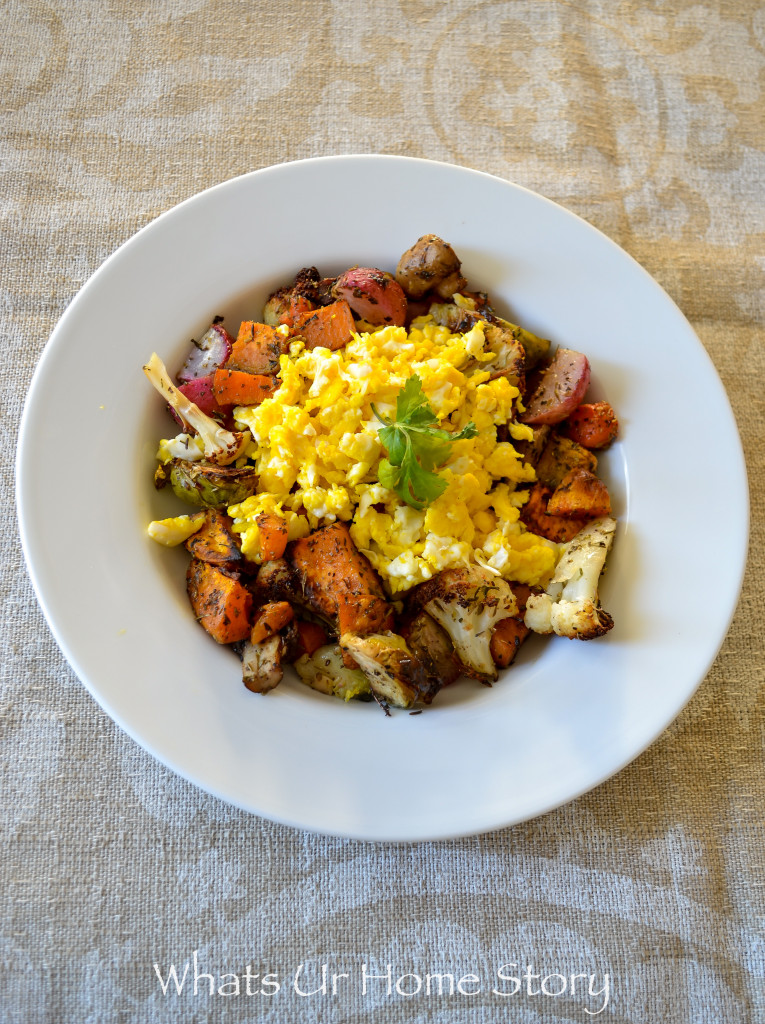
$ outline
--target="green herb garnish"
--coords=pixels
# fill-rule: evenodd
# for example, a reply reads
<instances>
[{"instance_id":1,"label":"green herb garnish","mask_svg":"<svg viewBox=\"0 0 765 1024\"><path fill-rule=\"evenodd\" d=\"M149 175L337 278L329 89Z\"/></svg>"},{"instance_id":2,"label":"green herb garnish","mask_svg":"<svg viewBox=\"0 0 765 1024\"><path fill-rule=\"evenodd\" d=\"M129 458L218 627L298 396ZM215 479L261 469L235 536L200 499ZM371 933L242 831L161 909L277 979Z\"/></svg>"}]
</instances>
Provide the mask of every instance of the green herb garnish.
<instances>
[{"instance_id":1,"label":"green herb garnish","mask_svg":"<svg viewBox=\"0 0 765 1024\"><path fill-rule=\"evenodd\" d=\"M384 425L378 433L389 457L380 461L378 471L379 482L385 487L396 492L407 504L416 509L424 508L442 494L448 482L433 470L447 461L454 441L475 437L478 433L474 423L470 422L459 433L451 433L437 426L437 419L422 389L422 380L416 374L409 378L397 397L395 422L382 415L373 405L373 412Z\"/></svg>"}]
</instances>

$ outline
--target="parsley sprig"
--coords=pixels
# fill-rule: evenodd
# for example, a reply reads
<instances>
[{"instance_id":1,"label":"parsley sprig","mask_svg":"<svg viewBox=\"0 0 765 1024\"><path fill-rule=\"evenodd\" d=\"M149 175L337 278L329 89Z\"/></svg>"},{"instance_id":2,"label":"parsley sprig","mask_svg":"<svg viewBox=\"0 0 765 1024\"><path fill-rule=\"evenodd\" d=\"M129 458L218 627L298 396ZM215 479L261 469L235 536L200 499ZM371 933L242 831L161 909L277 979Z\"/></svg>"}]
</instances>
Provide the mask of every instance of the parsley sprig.
<instances>
[{"instance_id":1,"label":"parsley sprig","mask_svg":"<svg viewBox=\"0 0 765 1024\"><path fill-rule=\"evenodd\" d=\"M453 442L474 437L478 434L474 423L470 422L459 433L451 433L437 426L438 421L422 388L422 381L416 373L407 380L397 397L395 422L383 415L372 405L374 413L384 425L378 433L389 458L379 461L378 478L383 486L396 492L404 502L416 509L422 509L441 495L447 486L447 481L433 470L445 463L450 455Z\"/></svg>"}]
</instances>

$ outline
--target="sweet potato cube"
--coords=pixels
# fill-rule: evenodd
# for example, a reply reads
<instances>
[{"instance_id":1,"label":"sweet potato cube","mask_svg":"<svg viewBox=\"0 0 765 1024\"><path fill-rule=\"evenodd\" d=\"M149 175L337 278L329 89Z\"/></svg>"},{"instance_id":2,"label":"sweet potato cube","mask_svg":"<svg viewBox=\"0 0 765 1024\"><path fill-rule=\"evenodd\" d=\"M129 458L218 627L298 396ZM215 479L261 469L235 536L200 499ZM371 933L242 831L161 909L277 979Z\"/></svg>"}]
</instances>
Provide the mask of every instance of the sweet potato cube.
<instances>
[{"instance_id":1,"label":"sweet potato cube","mask_svg":"<svg viewBox=\"0 0 765 1024\"><path fill-rule=\"evenodd\" d=\"M548 514L580 519L596 518L611 514L610 496L604 483L592 473L584 469L574 469L568 472L551 496L547 506Z\"/></svg>"}]
</instances>

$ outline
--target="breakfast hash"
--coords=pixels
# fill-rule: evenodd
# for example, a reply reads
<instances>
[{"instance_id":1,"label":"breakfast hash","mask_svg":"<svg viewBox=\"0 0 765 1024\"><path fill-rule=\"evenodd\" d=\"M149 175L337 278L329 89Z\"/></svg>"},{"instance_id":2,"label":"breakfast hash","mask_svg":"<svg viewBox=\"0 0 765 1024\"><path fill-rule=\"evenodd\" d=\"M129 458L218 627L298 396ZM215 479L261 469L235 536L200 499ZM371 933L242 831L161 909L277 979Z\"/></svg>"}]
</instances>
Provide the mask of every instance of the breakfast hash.
<instances>
[{"instance_id":1,"label":"breakfast hash","mask_svg":"<svg viewBox=\"0 0 765 1024\"><path fill-rule=\"evenodd\" d=\"M270 296L259 319L243 321L232 337L219 316L192 346L174 381L156 353L143 370L166 402L177 432L158 443L155 487L170 487L193 511L149 524L149 536L167 546L185 545L191 556L186 583L194 616L217 643L231 646L241 660L244 684L255 692L266 693L282 682L284 665L292 663L302 682L333 697L377 700L385 709L429 704L440 689L464 675L489 685L508 666L531 631L587 640L606 634L614 622L598 601L598 586L616 526L607 488L597 474L597 454L617 436L618 422L609 403L587 401L591 366L583 353L558 347L497 315L485 293L470 289L454 249L436 235L425 235L403 254L394 273L358 265L327 279L311 266Z\"/></svg>"}]
</instances>

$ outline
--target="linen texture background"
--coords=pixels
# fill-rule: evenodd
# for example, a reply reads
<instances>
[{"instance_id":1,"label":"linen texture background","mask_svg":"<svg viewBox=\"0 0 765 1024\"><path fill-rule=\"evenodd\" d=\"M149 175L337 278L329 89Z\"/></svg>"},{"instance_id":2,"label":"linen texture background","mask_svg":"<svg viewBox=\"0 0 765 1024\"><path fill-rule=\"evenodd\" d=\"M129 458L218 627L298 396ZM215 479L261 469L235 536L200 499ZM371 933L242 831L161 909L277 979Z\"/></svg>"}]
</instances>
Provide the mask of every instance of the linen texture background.
<instances>
[{"instance_id":1,"label":"linen texture background","mask_svg":"<svg viewBox=\"0 0 765 1024\"><path fill-rule=\"evenodd\" d=\"M507 961L545 973L609 972L612 992L599 1019L630 1024L765 1021L763 911L763 587L765 216L765 6L749 1L388 0L372 6L340 0L7 1L0 5L0 92L3 108L0 160L3 497L9 523L2 537L3 648L0 699L0 1020L9 1024L235 1020L343 1022L569 1022L587 1020L604 998L477 994L469 997L385 995L382 985L303 999L286 984L275 997L164 995L152 964L182 966L193 956L215 974L271 971L289 981L298 966L358 974L363 962L376 971L493 975ZM480 837L408 846L373 845L296 832L231 808L175 777L118 730L67 667L35 600L12 522L15 443L24 397L46 339L77 290L115 248L154 217L203 188L253 169L303 157L354 152L397 153L467 165L527 186L577 212L625 248L661 283L692 323L727 388L742 436L750 476L752 532L743 594L731 630L709 675L677 721L634 763L592 793L535 821ZM61 453L91 486L92 469L76 439L66 439ZM708 561L710 594L714 587L714 536L697 556ZM709 487L713 486L721 452L709 452Z\"/></svg>"}]
</instances>

